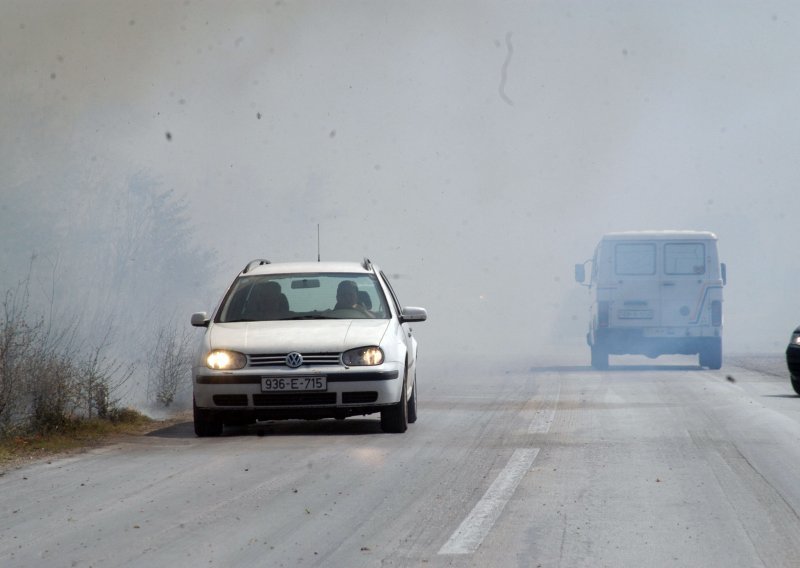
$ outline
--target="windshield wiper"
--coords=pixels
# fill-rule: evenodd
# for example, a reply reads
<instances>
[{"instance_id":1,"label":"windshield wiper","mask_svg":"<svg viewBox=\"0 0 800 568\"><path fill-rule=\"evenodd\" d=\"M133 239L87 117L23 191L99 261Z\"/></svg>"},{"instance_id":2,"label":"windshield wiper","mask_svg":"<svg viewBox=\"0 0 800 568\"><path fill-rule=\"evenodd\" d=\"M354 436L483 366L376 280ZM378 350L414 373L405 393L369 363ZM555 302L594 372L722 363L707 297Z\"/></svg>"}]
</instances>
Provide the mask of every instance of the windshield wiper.
<instances>
[{"instance_id":1,"label":"windshield wiper","mask_svg":"<svg viewBox=\"0 0 800 568\"><path fill-rule=\"evenodd\" d=\"M304 320L327 319L337 319L339 318L334 318L327 316L321 315L306 315L289 317L283 318L278 318L283 321L294 320Z\"/></svg>"}]
</instances>

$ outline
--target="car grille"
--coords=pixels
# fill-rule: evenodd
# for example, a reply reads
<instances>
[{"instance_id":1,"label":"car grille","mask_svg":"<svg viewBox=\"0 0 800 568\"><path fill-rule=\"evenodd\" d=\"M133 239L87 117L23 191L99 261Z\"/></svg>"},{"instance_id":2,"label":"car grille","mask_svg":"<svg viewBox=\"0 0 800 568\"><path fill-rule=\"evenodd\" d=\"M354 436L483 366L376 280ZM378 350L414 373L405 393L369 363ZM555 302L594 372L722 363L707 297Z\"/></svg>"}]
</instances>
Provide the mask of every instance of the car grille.
<instances>
[{"instance_id":1,"label":"car grille","mask_svg":"<svg viewBox=\"0 0 800 568\"><path fill-rule=\"evenodd\" d=\"M253 394L253 401L254 406L295 406L318 405L331 405L336 404L336 392L330 393L325 392L321 393L298 393L276 394Z\"/></svg>"},{"instance_id":2,"label":"car grille","mask_svg":"<svg viewBox=\"0 0 800 568\"><path fill-rule=\"evenodd\" d=\"M254 354L249 356L249 367L261 367L286 366L286 353L280 354ZM335 353L314 353L302 354L303 360L303 366L320 365L341 365L341 353Z\"/></svg>"}]
</instances>

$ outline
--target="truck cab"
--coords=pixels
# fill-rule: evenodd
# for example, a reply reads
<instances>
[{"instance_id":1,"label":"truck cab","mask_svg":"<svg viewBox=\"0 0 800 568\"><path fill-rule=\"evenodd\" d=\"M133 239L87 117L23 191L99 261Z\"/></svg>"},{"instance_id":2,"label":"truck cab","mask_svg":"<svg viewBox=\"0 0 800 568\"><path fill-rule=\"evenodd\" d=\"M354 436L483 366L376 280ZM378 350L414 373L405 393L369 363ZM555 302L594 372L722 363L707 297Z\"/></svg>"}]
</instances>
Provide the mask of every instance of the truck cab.
<instances>
[{"instance_id":1,"label":"truck cab","mask_svg":"<svg viewBox=\"0 0 800 568\"><path fill-rule=\"evenodd\" d=\"M663 354L698 354L701 367L718 369L722 366L723 288L726 282L726 265L719 261L716 235L706 231L637 231L604 234L597 246L592 259L575 266L575 280L589 288L592 296L590 319L587 342L591 350L591 365L599 369L607 368L609 355L640 354L653 358ZM585 284L587 263L591 265L589 282Z\"/></svg>"}]
</instances>

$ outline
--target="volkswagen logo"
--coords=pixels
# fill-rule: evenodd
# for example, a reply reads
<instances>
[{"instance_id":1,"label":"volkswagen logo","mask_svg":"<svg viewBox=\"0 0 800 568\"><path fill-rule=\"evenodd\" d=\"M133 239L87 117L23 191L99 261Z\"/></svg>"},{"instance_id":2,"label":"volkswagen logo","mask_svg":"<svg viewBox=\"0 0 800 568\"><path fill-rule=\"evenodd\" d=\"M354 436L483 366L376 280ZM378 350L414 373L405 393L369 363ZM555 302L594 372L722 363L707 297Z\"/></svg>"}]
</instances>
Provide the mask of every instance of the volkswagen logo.
<instances>
[{"instance_id":1,"label":"volkswagen logo","mask_svg":"<svg viewBox=\"0 0 800 568\"><path fill-rule=\"evenodd\" d=\"M300 353L296 352L292 352L286 355L285 361L287 366L291 368L297 368L303 364L303 357Z\"/></svg>"}]
</instances>

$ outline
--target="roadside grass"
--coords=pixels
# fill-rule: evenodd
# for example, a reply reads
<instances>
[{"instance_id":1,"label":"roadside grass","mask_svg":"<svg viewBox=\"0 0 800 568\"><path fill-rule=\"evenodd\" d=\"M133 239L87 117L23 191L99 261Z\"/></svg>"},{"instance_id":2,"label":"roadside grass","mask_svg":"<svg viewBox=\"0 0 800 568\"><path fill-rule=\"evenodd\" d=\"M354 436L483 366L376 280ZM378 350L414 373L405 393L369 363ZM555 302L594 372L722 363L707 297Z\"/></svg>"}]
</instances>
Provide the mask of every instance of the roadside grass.
<instances>
[{"instance_id":1,"label":"roadside grass","mask_svg":"<svg viewBox=\"0 0 800 568\"><path fill-rule=\"evenodd\" d=\"M66 422L58 428L44 433L16 434L0 438L0 471L31 461L76 452L101 445L121 436L142 435L179 421L185 421L185 416L165 421L151 419L137 410L125 408L113 412L109 418L76 419Z\"/></svg>"}]
</instances>

